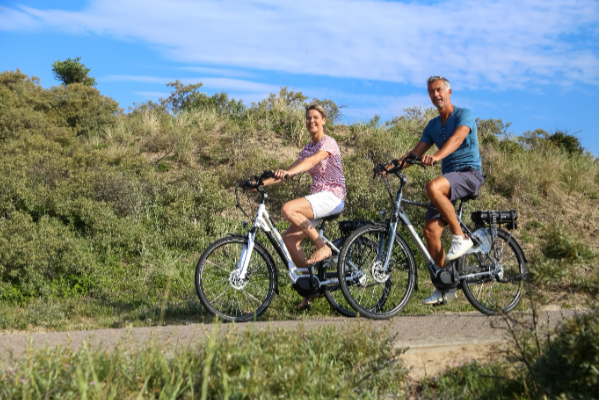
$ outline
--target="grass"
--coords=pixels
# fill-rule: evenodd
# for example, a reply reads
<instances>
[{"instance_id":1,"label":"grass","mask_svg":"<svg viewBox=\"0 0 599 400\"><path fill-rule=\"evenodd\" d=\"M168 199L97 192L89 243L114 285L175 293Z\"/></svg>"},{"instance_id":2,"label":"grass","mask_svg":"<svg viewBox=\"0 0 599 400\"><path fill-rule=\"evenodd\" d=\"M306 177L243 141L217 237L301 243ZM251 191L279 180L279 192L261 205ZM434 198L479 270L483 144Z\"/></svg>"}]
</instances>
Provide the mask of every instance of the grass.
<instances>
[{"instance_id":1,"label":"grass","mask_svg":"<svg viewBox=\"0 0 599 400\"><path fill-rule=\"evenodd\" d=\"M285 89L247 108L222 94L209 97L199 91L199 85L172 84L173 94L160 103L144 102L125 115L115 102L94 89L76 85L44 89L37 80L16 70L0 73L0 92L4 106L0 126L0 330L36 330L88 329L132 324L138 326L207 320L193 290L193 271L201 252L212 242L230 232L242 232L242 216L234 207L234 183L265 170L289 166L307 140L301 108L307 97ZM475 209L518 209L521 229L515 232L532 266L547 261L542 248L544 226L558 222L573 232L593 232L598 213L599 162L587 152L576 158L541 136L526 145L509 138L501 120L479 121L482 158L487 179L479 200L467 203L466 214ZM377 118L349 125L328 123L326 130L337 139L342 151L348 193L343 219L380 219L379 210L391 208L383 183L372 180L372 163L388 161L413 147L426 123L435 115L435 110L412 108L385 124ZM418 268L419 287L404 312L416 314L473 310L463 298L444 308L431 309L418 304L433 291L423 261L412 244ZM307 193L311 182L307 175L270 189L269 211L282 230L286 228L277 212L284 202ZM295 305L301 300L285 282L282 266L278 261L281 290L263 319L299 318ZM562 276L552 290L565 295L572 288L583 288L585 293L594 293L593 260L577 268L575 280ZM423 184L439 174L438 169L410 168L406 197L424 202ZM415 207L406 209L418 232L422 230L423 211ZM332 316L325 302L320 300L308 316ZM340 235L334 223L326 235L334 239ZM327 99L321 103L338 114L339 108ZM588 236L590 246L598 246L595 236Z\"/></svg>"},{"instance_id":2,"label":"grass","mask_svg":"<svg viewBox=\"0 0 599 400\"><path fill-rule=\"evenodd\" d=\"M69 346L34 350L30 348L22 359L9 361L0 367L0 397L8 399L59 398L64 399L203 398L269 398L325 399L341 396L350 399L392 396L400 394L404 384L405 373L399 357L404 350L394 348L389 332L372 330L367 323L348 329L324 329L292 331L280 329L257 331L250 329L238 330L231 324L224 334L218 334L220 327L217 323L212 328L209 338L191 346L177 347L152 340L144 344L136 344L125 338L111 353L86 345L77 351ZM130 351L140 345L140 351Z\"/></svg>"}]
</instances>

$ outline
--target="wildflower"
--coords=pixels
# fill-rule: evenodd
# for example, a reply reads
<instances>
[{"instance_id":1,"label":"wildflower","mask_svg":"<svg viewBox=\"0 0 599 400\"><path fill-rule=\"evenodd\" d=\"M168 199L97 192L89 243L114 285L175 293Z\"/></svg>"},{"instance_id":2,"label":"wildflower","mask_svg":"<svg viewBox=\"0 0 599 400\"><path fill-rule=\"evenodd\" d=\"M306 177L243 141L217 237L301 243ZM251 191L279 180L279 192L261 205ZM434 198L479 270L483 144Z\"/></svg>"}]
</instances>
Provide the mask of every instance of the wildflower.
<instances>
[{"instance_id":1,"label":"wildflower","mask_svg":"<svg viewBox=\"0 0 599 400\"><path fill-rule=\"evenodd\" d=\"M19 380L23 383L27 382L26 381L26 380L22 378Z\"/></svg>"},{"instance_id":2,"label":"wildflower","mask_svg":"<svg viewBox=\"0 0 599 400\"><path fill-rule=\"evenodd\" d=\"M97 383L94 381L89 382L90 385L94 385Z\"/></svg>"}]
</instances>

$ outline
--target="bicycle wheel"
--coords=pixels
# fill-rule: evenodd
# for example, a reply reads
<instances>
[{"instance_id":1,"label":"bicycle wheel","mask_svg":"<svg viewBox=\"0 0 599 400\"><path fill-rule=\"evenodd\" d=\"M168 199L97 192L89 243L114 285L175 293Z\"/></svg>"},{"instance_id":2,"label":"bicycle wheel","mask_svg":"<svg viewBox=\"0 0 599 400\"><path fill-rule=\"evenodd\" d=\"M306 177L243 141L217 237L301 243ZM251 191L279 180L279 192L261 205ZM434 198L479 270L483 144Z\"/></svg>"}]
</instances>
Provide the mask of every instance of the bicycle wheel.
<instances>
[{"instance_id":1,"label":"bicycle wheel","mask_svg":"<svg viewBox=\"0 0 599 400\"><path fill-rule=\"evenodd\" d=\"M355 317L356 313L346 300L341 290L338 282L328 285L324 288L323 292L325 297L333 309L340 314L346 317ZM323 268L319 275L319 279L323 280L334 279L332 278L338 279L337 262L339 255L326 260L323 262L320 268ZM342 237L334 241L333 244L339 249L342 247L346 238Z\"/></svg>"},{"instance_id":2,"label":"bicycle wheel","mask_svg":"<svg viewBox=\"0 0 599 400\"><path fill-rule=\"evenodd\" d=\"M473 307L485 314L492 315L502 312L508 312L515 308L520 301L524 278L526 272L525 265L525 258L515 240L509 233L501 229L497 229L497 242L494 246L491 227L483 227L476 230L472 235L481 238L483 242L482 246L497 263L501 268L498 276L499 280L492 276L475 277L461 281L461 287L466 297ZM459 259L458 268L460 275L464 275L490 271L494 264L485 253L480 252L465 255Z\"/></svg>"},{"instance_id":3,"label":"bicycle wheel","mask_svg":"<svg viewBox=\"0 0 599 400\"><path fill-rule=\"evenodd\" d=\"M360 315L374 319L386 319L395 316L405 307L413 292L416 280L416 267L413 255L403 237L398 233L396 237L388 267L384 270L383 265L387 251L388 239L388 228L383 225L366 225L356 230L348 237L340 254L338 270L341 289L347 301Z\"/></svg>"},{"instance_id":4,"label":"bicycle wheel","mask_svg":"<svg viewBox=\"0 0 599 400\"><path fill-rule=\"evenodd\" d=\"M263 313L270 304L274 295L275 285L275 269L271 258L261 245L257 242L250 260L245 280L238 280L236 272L242 249L248 242L248 237L230 236L218 240L209 246L201 256L197 264L195 276L195 285L198 296L203 306L214 315L228 321L242 322L251 320Z\"/></svg>"}]
</instances>

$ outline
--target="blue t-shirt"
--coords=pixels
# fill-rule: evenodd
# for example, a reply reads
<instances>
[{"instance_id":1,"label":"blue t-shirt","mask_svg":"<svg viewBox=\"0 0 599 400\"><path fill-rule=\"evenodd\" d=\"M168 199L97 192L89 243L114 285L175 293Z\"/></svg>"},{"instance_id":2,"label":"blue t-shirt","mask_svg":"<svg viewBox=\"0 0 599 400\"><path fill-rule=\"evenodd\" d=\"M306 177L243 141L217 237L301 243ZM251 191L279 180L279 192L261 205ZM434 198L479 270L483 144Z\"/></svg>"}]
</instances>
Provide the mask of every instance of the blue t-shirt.
<instances>
[{"instance_id":1,"label":"blue t-shirt","mask_svg":"<svg viewBox=\"0 0 599 400\"><path fill-rule=\"evenodd\" d=\"M470 128L470 131L460 146L451 154L442 159L442 173L444 174L465 168L470 167L482 172L482 167L477 132L476 121L470 109L455 107L453 111L447 120L444 127L441 123L441 117L438 116L430 120L423 132L422 136L420 140L429 145L435 144L440 149L453 134L458 127L463 126Z\"/></svg>"}]
</instances>

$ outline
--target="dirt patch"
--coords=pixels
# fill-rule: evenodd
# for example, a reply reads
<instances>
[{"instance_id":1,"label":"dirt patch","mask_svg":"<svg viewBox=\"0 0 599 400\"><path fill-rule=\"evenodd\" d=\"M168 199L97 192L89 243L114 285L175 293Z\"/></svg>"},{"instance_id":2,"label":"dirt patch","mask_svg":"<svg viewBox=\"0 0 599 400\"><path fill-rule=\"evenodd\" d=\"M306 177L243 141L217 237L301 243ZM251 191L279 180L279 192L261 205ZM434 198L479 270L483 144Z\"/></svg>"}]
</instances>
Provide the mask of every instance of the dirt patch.
<instances>
[{"instance_id":1,"label":"dirt patch","mask_svg":"<svg viewBox=\"0 0 599 400\"><path fill-rule=\"evenodd\" d=\"M404 367L410 369L409 376L413 381L420 381L426 377L433 377L437 375L445 369L449 367L461 365L476 360L480 363L484 363L492 359L496 360L504 355L504 347L507 342L501 341L472 344L468 343L434 346L411 347L402 357L404 361Z\"/></svg>"}]
</instances>

